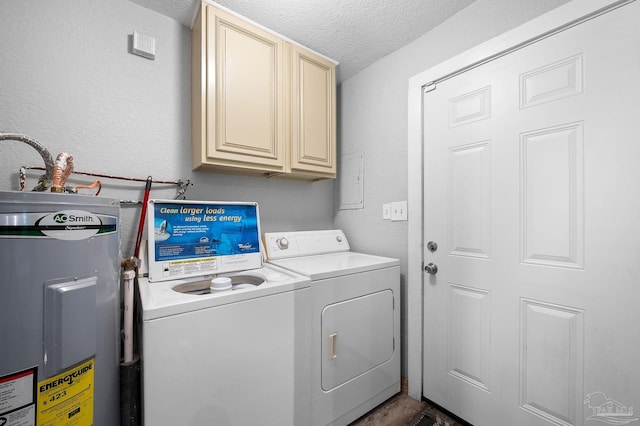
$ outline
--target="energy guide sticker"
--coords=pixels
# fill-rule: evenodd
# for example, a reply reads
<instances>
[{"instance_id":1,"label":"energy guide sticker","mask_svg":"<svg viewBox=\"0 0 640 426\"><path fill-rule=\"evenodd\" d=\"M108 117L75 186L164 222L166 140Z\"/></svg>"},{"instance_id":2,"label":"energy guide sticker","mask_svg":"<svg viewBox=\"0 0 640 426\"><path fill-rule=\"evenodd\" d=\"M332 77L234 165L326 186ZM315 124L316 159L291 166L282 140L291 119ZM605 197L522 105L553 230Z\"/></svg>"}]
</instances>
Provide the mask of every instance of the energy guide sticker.
<instances>
[{"instance_id":1,"label":"energy guide sticker","mask_svg":"<svg viewBox=\"0 0 640 426\"><path fill-rule=\"evenodd\" d=\"M36 415L36 391L37 367L28 369L0 377L0 426L34 426Z\"/></svg>"},{"instance_id":2,"label":"energy guide sticker","mask_svg":"<svg viewBox=\"0 0 640 426\"><path fill-rule=\"evenodd\" d=\"M93 424L94 391L94 358L86 362L55 376L44 380L38 383L38 426L89 426Z\"/></svg>"}]
</instances>

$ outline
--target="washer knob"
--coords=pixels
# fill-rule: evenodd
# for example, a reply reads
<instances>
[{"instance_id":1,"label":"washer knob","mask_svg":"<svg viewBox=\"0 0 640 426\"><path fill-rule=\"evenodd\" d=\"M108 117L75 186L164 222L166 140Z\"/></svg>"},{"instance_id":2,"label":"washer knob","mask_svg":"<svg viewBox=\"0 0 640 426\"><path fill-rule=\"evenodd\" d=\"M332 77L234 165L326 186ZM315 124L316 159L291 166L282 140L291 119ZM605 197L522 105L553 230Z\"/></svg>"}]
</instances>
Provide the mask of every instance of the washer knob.
<instances>
[{"instance_id":1,"label":"washer knob","mask_svg":"<svg viewBox=\"0 0 640 426\"><path fill-rule=\"evenodd\" d=\"M337 238L336 239L338 243L341 243L343 240L341 236L339 235L335 237Z\"/></svg>"},{"instance_id":2,"label":"washer knob","mask_svg":"<svg viewBox=\"0 0 640 426\"><path fill-rule=\"evenodd\" d=\"M288 248L289 244L289 242L287 238L283 237L279 238L276 241L278 248L282 249L283 250Z\"/></svg>"}]
</instances>

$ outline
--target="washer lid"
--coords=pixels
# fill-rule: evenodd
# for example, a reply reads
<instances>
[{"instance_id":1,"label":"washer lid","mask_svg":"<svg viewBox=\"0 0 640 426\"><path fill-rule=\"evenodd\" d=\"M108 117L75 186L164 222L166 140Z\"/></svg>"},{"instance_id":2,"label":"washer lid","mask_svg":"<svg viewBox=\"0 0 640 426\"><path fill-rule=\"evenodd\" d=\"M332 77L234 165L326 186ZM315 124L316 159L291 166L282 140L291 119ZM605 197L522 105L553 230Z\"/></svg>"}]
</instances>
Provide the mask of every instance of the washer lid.
<instances>
[{"instance_id":1,"label":"washer lid","mask_svg":"<svg viewBox=\"0 0 640 426\"><path fill-rule=\"evenodd\" d=\"M310 278L283 269L273 265L264 264L262 268L225 274L234 281L234 277L243 277L252 276L263 281L260 285L239 285L230 290L204 294L186 293L179 291L181 287L192 285L197 287L199 280L203 286L208 286L213 276L206 276L171 281L151 282L145 278L139 278L138 287L142 310L142 319L145 321L231 304L306 288L310 286Z\"/></svg>"},{"instance_id":2,"label":"washer lid","mask_svg":"<svg viewBox=\"0 0 640 426\"><path fill-rule=\"evenodd\" d=\"M327 254L281 259L273 260L269 260L270 263L309 277L314 281L324 279L351 274L375 270L399 265L399 259L376 256L355 252L340 252Z\"/></svg>"}]
</instances>

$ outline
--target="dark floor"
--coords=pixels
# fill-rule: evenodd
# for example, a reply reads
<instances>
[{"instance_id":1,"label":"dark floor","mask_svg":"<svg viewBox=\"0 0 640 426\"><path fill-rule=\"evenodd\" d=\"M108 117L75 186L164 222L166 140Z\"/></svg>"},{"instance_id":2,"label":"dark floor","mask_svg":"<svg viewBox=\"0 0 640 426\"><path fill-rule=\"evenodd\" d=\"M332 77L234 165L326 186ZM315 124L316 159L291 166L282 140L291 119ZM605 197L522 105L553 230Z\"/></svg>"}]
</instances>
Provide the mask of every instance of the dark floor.
<instances>
[{"instance_id":1,"label":"dark floor","mask_svg":"<svg viewBox=\"0 0 640 426\"><path fill-rule=\"evenodd\" d=\"M465 425L454 420L436 407L424 401L418 401L410 397L404 393L399 393L375 409L371 411L348 426L413 426L421 418L423 413L426 413L436 420L436 426L463 426Z\"/></svg>"}]
</instances>

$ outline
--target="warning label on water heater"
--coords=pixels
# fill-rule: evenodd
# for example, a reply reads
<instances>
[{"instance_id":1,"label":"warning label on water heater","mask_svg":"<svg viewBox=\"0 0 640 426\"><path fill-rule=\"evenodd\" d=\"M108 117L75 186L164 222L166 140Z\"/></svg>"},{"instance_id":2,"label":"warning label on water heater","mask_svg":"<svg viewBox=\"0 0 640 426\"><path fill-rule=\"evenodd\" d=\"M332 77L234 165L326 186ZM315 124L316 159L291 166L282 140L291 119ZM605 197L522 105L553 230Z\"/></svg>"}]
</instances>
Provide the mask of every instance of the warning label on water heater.
<instances>
[{"instance_id":1,"label":"warning label on water heater","mask_svg":"<svg viewBox=\"0 0 640 426\"><path fill-rule=\"evenodd\" d=\"M37 366L29 369L17 372L0 377L0 426L34 426L36 415L36 392Z\"/></svg>"},{"instance_id":2,"label":"warning label on water heater","mask_svg":"<svg viewBox=\"0 0 640 426\"><path fill-rule=\"evenodd\" d=\"M37 426L91 426L93 422L94 392L94 358L86 362L55 376L42 381L38 383L38 401Z\"/></svg>"}]
</instances>

